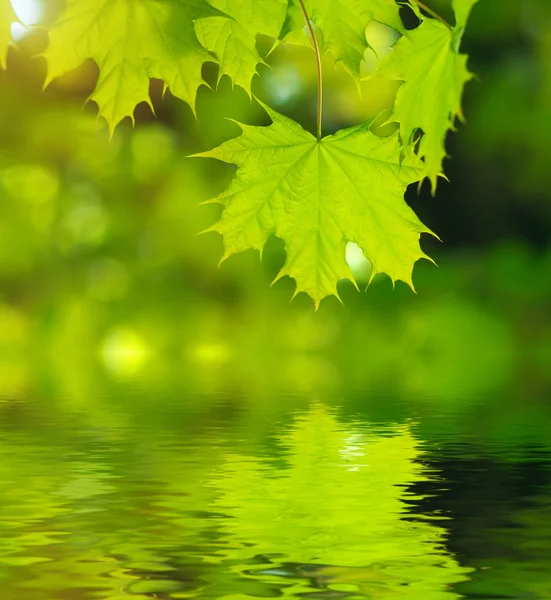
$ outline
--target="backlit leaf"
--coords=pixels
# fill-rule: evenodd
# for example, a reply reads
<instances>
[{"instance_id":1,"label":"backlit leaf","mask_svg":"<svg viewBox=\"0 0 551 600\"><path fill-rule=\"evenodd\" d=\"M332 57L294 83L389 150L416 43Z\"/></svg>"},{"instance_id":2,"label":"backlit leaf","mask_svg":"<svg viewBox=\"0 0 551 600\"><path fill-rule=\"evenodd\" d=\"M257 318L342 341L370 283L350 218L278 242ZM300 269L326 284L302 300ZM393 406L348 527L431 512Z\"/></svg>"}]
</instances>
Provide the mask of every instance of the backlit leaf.
<instances>
[{"instance_id":1,"label":"backlit leaf","mask_svg":"<svg viewBox=\"0 0 551 600\"><path fill-rule=\"evenodd\" d=\"M250 94L251 81L256 72L257 65L263 61L256 49L256 43L257 35L265 35L275 38L279 36L285 15L287 4L286 0L258 0L253 3L248 0L212 0L211 4L233 18L215 17L197 20L195 27L199 40L209 50L216 54L220 62L219 76L228 75L234 83L242 87Z\"/></svg>"},{"instance_id":2,"label":"backlit leaf","mask_svg":"<svg viewBox=\"0 0 551 600\"><path fill-rule=\"evenodd\" d=\"M420 233L431 233L419 220L403 199L406 187L421 178L423 165L413 153L403 156L397 133L387 138L376 137L370 130L371 121L328 136L319 141L293 121L265 107L274 123L268 127L242 126L243 134L202 155L238 165L237 175L227 190L216 199L225 205L221 220L211 228L224 236L225 256L251 248L261 250L272 233L285 241L287 260L278 277L287 275L297 280L296 292L304 291L310 295L317 306L324 297L337 294L337 284L340 279L354 279L345 258L345 249L348 242L357 243L372 264L373 274L384 271L393 281L402 280L412 286L412 269L417 260L426 256L419 247Z\"/></svg>"},{"instance_id":3,"label":"backlit leaf","mask_svg":"<svg viewBox=\"0 0 551 600\"><path fill-rule=\"evenodd\" d=\"M421 129L424 134L420 142L419 154L425 161L424 175L430 179L434 192L438 176L442 174L442 163L446 156L445 143L447 132L454 127L455 119L462 118L461 101L464 85L472 76L466 65L468 56L458 53L466 17L475 0L455 0L455 7L459 8L458 19L461 24L454 30L433 19L425 19L419 27L398 40L389 56L383 60L377 73L385 77L404 81L397 94L395 105L390 121L399 122L402 139L406 144L414 141L417 130Z\"/></svg>"},{"instance_id":4,"label":"backlit leaf","mask_svg":"<svg viewBox=\"0 0 551 600\"><path fill-rule=\"evenodd\" d=\"M149 78L162 79L174 95L194 106L197 88L202 84L201 68L204 62L215 59L200 45L194 30L194 19L220 15L219 11L202 0L68 0L65 10L49 33L50 42L45 54L48 64L48 81L76 68L87 59L93 59L99 67L98 82L90 98L98 103L100 112L112 129L126 116L132 117L135 106L142 101L149 102Z\"/></svg>"},{"instance_id":5,"label":"backlit leaf","mask_svg":"<svg viewBox=\"0 0 551 600\"><path fill-rule=\"evenodd\" d=\"M365 30L370 21L375 20L402 32L403 26L398 10L398 5L392 0L305 0L305 5L310 19L317 27L321 33L321 43L323 51L331 51L334 56L336 62L341 63L349 73L355 76L359 76L361 63L364 56L364 52L368 47ZM310 45L310 38L302 32L305 25L304 18L297 0L289 0L289 6L287 18L283 30L284 38L287 42Z\"/></svg>"},{"instance_id":6,"label":"backlit leaf","mask_svg":"<svg viewBox=\"0 0 551 600\"><path fill-rule=\"evenodd\" d=\"M479 1L477 0L452 0L452 3L456 18L456 28L464 28L466 24L473 6Z\"/></svg>"}]
</instances>

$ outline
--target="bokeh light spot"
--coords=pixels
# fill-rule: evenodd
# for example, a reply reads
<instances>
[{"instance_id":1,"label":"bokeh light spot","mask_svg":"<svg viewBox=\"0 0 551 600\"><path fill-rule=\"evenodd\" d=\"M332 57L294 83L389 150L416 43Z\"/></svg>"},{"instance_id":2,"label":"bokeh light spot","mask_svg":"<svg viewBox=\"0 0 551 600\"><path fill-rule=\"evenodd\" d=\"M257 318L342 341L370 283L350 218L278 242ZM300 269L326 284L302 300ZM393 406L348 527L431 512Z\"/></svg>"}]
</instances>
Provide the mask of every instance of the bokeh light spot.
<instances>
[{"instance_id":1,"label":"bokeh light spot","mask_svg":"<svg viewBox=\"0 0 551 600\"><path fill-rule=\"evenodd\" d=\"M131 377L137 374L142 370L151 354L151 350L141 336L132 329L123 327L117 327L110 331L104 339L100 349L100 357L105 367L115 376L121 378L126 378Z\"/></svg>"}]
</instances>

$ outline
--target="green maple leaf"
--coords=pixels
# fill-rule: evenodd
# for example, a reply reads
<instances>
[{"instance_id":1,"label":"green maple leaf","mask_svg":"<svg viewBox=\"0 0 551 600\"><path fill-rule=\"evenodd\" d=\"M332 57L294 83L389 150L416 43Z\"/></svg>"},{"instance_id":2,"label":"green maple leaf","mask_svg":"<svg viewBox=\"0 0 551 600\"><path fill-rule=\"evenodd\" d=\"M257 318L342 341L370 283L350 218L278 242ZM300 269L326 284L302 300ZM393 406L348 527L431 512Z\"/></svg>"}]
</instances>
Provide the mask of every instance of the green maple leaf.
<instances>
[{"instance_id":1,"label":"green maple leaf","mask_svg":"<svg viewBox=\"0 0 551 600\"><path fill-rule=\"evenodd\" d=\"M11 30L11 24L18 20L11 4L9 0L0 0L0 68L6 68L7 48L12 41Z\"/></svg>"},{"instance_id":2,"label":"green maple leaf","mask_svg":"<svg viewBox=\"0 0 551 600\"><path fill-rule=\"evenodd\" d=\"M279 36L286 12L287 0L257 0L253 3L249 0L211 0L211 4L233 18L214 17L198 20L195 26L196 32L200 41L204 47L216 54L220 63L219 76L228 75L234 83L245 89L251 95L251 80L256 73L257 65L263 61L256 48L256 41L257 35L265 35L275 38Z\"/></svg>"},{"instance_id":3,"label":"green maple leaf","mask_svg":"<svg viewBox=\"0 0 551 600\"><path fill-rule=\"evenodd\" d=\"M337 284L340 279L354 279L345 257L346 243L355 241L372 264L372 276L378 272L387 273L393 281L401 280L412 286L413 265L419 258L428 258L419 247L420 233L432 233L419 220L403 199L406 186L422 177L423 164L413 153L403 156L397 133L383 139L370 132L371 121L328 136L319 141L293 121L264 106L274 123L268 127L241 125L242 135L198 156L210 157L238 165L237 174L228 189L214 200L225 205L221 220L210 229L224 235L225 257L249 248L262 249L269 236L274 234L284 240L287 256L285 264L276 279L288 275L297 281L296 293L304 291L312 297L317 307L324 296L337 295Z\"/></svg>"},{"instance_id":4,"label":"green maple leaf","mask_svg":"<svg viewBox=\"0 0 551 600\"><path fill-rule=\"evenodd\" d=\"M337 63L341 63L352 76L359 77L361 63L364 57L364 53L368 46L366 38L366 26L373 20L389 26L401 32L405 31L399 15L398 6L393 0L305 0L305 5L310 19L320 31L322 52L331 51ZM306 45L311 43L310 37L303 32L305 24L304 18L297 0L289 0L288 14L283 29L283 39L287 42Z\"/></svg>"},{"instance_id":5,"label":"green maple leaf","mask_svg":"<svg viewBox=\"0 0 551 600\"><path fill-rule=\"evenodd\" d=\"M406 144L412 142L420 128L424 133L419 146L419 156L424 157L425 167L424 176L429 177L434 193L438 176L442 174L442 163L446 156L445 143L447 132L452 129L457 118L462 119L461 100L464 86L472 77L466 66L468 56L458 53L459 46L468 14L476 0L454 0L458 18L457 28L452 29L433 19L424 20L419 27L398 40L389 56L383 61L376 73L385 77L404 81L397 94L393 112L389 120L399 122L402 139Z\"/></svg>"},{"instance_id":6,"label":"green maple leaf","mask_svg":"<svg viewBox=\"0 0 551 600\"><path fill-rule=\"evenodd\" d=\"M204 62L216 60L200 45L194 30L194 19L220 15L219 11L202 0L67 0L66 9L49 33L50 42L45 54L48 64L47 81L74 69L87 59L93 59L99 67L98 83L91 97L98 104L100 113L107 121L111 130L126 116L132 117L135 106L142 101L149 102L149 78L163 79L172 93L194 107L196 91L203 82L201 69Z\"/></svg>"}]
</instances>

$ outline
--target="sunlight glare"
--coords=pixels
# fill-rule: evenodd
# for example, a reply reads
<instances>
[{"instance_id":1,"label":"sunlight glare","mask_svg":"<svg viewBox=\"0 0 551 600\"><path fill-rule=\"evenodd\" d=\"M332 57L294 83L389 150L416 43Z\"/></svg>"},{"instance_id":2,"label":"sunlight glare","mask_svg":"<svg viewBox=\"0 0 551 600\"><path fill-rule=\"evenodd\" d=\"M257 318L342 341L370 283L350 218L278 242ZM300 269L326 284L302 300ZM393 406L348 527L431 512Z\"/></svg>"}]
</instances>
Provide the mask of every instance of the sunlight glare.
<instances>
[{"instance_id":1,"label":"sunlight glare","mask_svg":"<svg viewBox=\"0 0 551 600\"><path fill-rule=\"evenodd\" d=\"M12 6L17 16L24 25L29 26L38 24L42 18L43 12L41 0L11 0Z\"/></svg>"}]
</instances>

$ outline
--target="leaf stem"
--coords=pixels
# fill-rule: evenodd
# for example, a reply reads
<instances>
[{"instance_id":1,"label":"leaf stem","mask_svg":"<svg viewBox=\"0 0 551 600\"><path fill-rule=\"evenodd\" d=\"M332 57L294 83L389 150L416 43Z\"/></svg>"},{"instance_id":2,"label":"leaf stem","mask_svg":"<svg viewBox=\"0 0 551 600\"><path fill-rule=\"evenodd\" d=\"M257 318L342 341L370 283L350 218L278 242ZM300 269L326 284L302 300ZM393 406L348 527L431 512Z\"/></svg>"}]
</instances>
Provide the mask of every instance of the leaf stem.
<instances>
[{"instance_id":1,"label":"leaf stem","mask_svg":"<svg viewBox=\"0 0 551 600\"><path fill-rule=\"evenodd\" d=\"M320 141L322 136L322 119L323 97L323 84L322 67L321 54L318 42L312 24L310 20L303 0L298 0L311 37L314 51L315 52L317 69L318 89L317 116L317 140Z\"/></svg>"},{"instance_id":2,"label":"leaf stem","mask_svg":"<svg viewBox=\"0 0 551 600\"><path fill-rule=\"evenodd\" d=\"M453 26L449 23L441 16L432 9L425 4L420 0L412 0L416 5L444 25L449 29L453 31Z\"/></svg>"}]
</instances>

